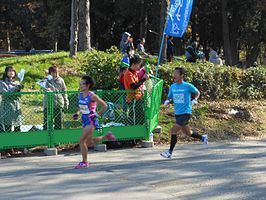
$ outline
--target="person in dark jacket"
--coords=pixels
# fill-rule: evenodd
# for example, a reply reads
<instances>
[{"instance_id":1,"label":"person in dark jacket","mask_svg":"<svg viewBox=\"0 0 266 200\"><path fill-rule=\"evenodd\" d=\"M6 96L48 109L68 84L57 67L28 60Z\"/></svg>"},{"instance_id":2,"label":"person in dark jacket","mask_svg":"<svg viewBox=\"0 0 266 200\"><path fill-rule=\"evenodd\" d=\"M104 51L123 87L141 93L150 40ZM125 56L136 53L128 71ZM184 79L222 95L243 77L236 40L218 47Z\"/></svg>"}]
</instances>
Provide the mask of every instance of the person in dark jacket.
<instances>
[{"instance_id":1,"label":"person in dark jacket","mask_svg":"<svg viewBox=\"0 0 266 200\"><path fill-rule=\"evenodd\" d=\"M203 52L197 50L197 45L195 41L191 40L190 40L185 52L186 60L188 62L195 62L199 59L203 60L205 56Z\"/></svg>"},{"instance_id":2,"label":"person in dark jacket","mask_svg":"<svg viewBox=\"0 0 266 200\"><path fill-rule=\"evenodd\" d=\"M127 47L129 46L131 41L130 40L131 34L127 32L124 32L121 39L120 44L120 51L124 54L128 53L127 52Z\"/></svg>"},{"instance_id":3,"label":"person in dark jacket","mask_svg":"<svg viewBox=\"0 0 266 200\"><path fill-rule=\"evenodd\" d=\"M173 38L174 37L170 36L167 41L167 58L168 62L172 62L173 61L174 53L174 49Z\"/></svg>"}]
</instances>

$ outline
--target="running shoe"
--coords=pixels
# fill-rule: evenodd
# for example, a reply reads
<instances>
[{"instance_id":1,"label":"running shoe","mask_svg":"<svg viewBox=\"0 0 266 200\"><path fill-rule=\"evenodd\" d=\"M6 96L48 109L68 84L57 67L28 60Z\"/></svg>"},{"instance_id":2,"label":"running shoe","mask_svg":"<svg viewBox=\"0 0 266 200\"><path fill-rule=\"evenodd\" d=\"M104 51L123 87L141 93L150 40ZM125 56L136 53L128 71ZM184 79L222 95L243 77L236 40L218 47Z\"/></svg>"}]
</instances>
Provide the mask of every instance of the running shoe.
<instances>
[{"instance_id":1,"label":"running shoe","mask_svg":"<svg viewBox=\"0 0 266 200\"><path fill-rule=\"evenodd\" d=\"M87 162L85 162L81 161L83 162L77 163L79 164L75 166L75 169L79 169L89 167L89 163Z\"/></svg>"},{"instance_id":2,"label":"running shoe","mask_svg":"<svg viewBox=\"0 0 266 200\"><path fill-rule=\"evenodd\" d=\"M168 149L167 151L160 153L161 156L165 158L171 159L172 157L172 155Z\"/></svg>"},{"instance_id":3,"label":"running shoe","mask_svg":"<svg viewBox=\"0 0 266 200\"><path fill-rule=\"evenodd\" d=\"M201 141L205 144L207 145L208 143L208 135L202 135L202 137Z\"/></svg>"},{"instance_id":4,"label":"running shoe","mask_svg":"<svg viewBox=\"0 0 266 200\"><path fill-rule=\"evenodd\" d=\"M116 139L116 138L113 134L113 133L109 131L110 132L105 133L107 134L105 135L108 140L115 141Z\"/></svg>"}]
</instances>

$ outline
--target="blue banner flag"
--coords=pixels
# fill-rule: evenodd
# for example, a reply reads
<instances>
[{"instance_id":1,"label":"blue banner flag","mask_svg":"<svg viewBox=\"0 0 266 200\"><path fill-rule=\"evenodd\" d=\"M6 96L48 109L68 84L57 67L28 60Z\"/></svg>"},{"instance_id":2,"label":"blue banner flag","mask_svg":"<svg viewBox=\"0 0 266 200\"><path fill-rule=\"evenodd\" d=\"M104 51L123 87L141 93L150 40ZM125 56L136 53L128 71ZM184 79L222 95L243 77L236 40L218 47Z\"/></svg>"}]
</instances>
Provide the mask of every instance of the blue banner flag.
<instances>
[{"instance_id":1,"label":"blue banner flag","mask_svg":"<svg viewBox=\"0 0 266 200\"><path fill-rule=\"evenodd\" d=\"M171 0L170 9L167 19L167 25L165 29L165 34L170 36L177 37L181 38L185 32L189 21L190 15L192 10L193 0Z\"/></svg>"}]
</instances>

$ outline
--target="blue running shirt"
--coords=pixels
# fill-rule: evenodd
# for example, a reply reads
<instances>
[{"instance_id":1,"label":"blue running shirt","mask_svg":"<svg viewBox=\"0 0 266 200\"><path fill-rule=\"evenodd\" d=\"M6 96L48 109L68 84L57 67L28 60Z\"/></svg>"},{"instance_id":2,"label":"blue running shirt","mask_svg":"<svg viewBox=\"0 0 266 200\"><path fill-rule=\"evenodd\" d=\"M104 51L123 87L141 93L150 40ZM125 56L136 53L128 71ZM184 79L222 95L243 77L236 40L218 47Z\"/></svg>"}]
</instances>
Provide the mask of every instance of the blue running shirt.
<instances>
[{"instance_id":1,"label":"blue running shirt","mask_svg":"<svg viewBox=\"0 0 266 200\"><path fill-rule=\"evenodd\" d=\"M91 92L85 97L83 97L83 93L80 93L79 98L79 105L80 111L84 116L84 114L86 115L91 114L96 112L96 107L97 105L95 101L92 101L91 96L92 98L93 92Z\"/></svg>"},{"instance_id":2,"label":"blue running shirt","mask_svg":"<svg viewBox=\"0 0 266 200\"><path fill-rule=\"evenodd\" d=\"M87 126L92 125L97 129L99 129L100 128L99 121L95 114L96 112L97 103L91 99L94 93L92 92L91 92L85 97L83 97L83 93L80 93L79 98L79 105L80 111L82 114L82 126L83 128Z\"/></svg>"},{"instance_id":3,"label":"blue running shirt","mask_svg":"<svg viewBox=\"0 0 266 200\"><path fill-rule=\"evenodd\" d=\"M191 114L192 113L191 96L192 92L194 94L199 92L199 91L194 85L187 82L182 82L181 84L175 83L171 85L169 91L168 95L168 99L172 99L172 100L174 104L174 109L175 115L187 114Z\"/></svg>"}]
</instances>

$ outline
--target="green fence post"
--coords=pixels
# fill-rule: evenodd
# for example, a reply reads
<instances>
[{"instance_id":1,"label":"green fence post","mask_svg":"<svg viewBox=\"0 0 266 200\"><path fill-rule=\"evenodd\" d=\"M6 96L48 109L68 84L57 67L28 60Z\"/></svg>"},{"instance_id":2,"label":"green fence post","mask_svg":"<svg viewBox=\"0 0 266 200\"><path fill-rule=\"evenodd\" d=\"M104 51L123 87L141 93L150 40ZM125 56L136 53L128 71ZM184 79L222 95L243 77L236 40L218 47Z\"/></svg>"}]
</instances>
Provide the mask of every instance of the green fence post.
<instances>
[{"instance_id":1,"label":"green fence post","mask_svg":"<svg viewBox=\"0 0 266 200\"><path fill-rule=\"evenodd\" d=\"M99 134L99 135L103 135L103 128L102 130L103 126L103 122L102 118L97 119L99 120L99 123L101 127L102 128L97 130ZM102 99L103 99L103 92L104 94L103 90L96 90L95 93L97 95ZM101 141L98 143L100 144L103 142ZM97 108L100 108L98 106L97 106ZM98 109L97 109L97 110L98 113Z\"/></svg>"},{"instance_id":2,"label":"green fence post","mask_svg":"<svg viewBox=\"0 0 266 200\"><path fill-rule=\"evenodd\" d=\"M146 133L145 139L148 140L149 140L150 133L149 132L150 121L149 117L150 119L149 114L150 112L149 111L150 107L148 105L150 100L148 99L150 98L149 94L147 90L144 90L144 110L146 130L147 130Z\"/></svg>"},{"instance_id":3,"label":"green fence post","mask_svg":"<svg viewBox=\"0 0 266 200\"><path fill-rule=\"evenodd\" d=\"M147 127L148 127L148 132L152 132L154 128L158 125L158 118L160 110L160 105L162 93L163 81L159 79L153 87L152 92L148 95L150 95L150 101L151 105L150 106L147 110L147 116L149 123Z\"/></svg>"},{"instance_id":4,"label":"green fence post","mask_svg":"<svg viewBox=\"0 0 266 200\"><path fill-rule=\"evenodd\" d=\"M47 129L49 137L49 148L56 146L54 144L53 125L53 120L54 112L53 114L54 108L53 110L54 104L54 96L53 92L48 92L50 91L46 92L47 98Z\"/></svg>"}]
</instances>

